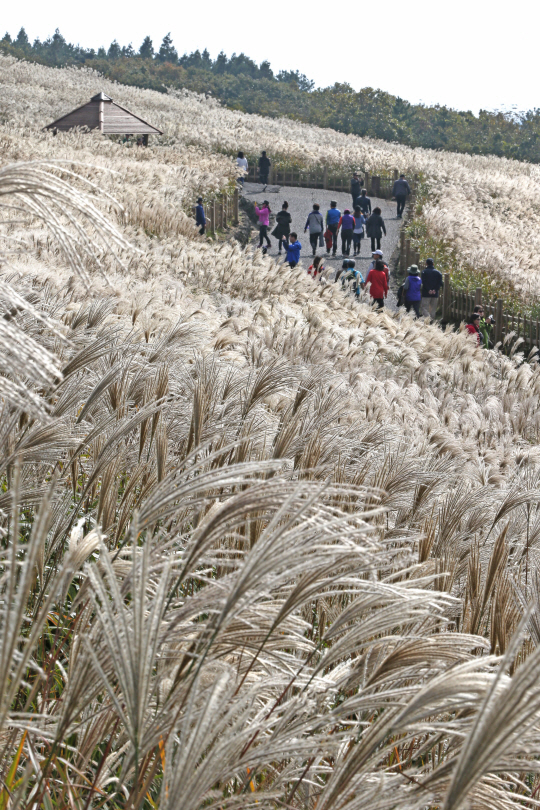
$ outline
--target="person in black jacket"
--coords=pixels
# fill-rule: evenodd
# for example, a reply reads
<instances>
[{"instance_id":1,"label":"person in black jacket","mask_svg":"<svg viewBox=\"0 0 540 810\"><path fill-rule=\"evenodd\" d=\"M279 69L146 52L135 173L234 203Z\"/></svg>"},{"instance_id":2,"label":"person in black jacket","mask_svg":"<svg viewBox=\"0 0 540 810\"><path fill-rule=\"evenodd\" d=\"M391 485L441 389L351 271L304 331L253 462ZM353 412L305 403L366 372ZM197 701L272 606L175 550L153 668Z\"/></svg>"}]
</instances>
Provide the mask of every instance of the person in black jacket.
<instances>
[{"instance_id":1,"label":"person in black jacket","mask_svg":"<svg viewBox=\"0 0 540 810\"><path fill-rule=\"evenodd\" d=\"M422 316L434 320L435 318L440 290L443 285L443 278L441 273L435 268L433 259L430 258L426 260L426 266L421 275L422 286L421 293L421 297Z\"/></svg>"},{"instance_id":2,"label":"person in black jacket","mask_svg":"<svg viewBox=\"0 0 540 810\"><path fill-rule=\"evenodd\" d=\"M369 197L367 197L367 189L362 189L360 196L356 199L355 203L355 207L359 206L365 218L371 213L371 202Z\"/></svg>"},{"instance_id":3,"label":"person in black jacket","mask_svg":"<svg viewBox=\"0 0 540 810\"><path fill-rule=\"evenodd\" d=\"M386 229L384 221L381 215L381 209L377 206L366 222L366 234L371 240L371 248L372 254L376 249L380 251L382 234L386 235Z\"/></svg>"},{"instance_id":4,"label":"person in black jacket","mask_svg":"<svg viewBox=\"0 0 540 810\"><path fill-rule=\"evenodd\" d=\"M276 215L276 225L271 234L278 240L278 253L281 254L282 250L282 242L284 238L287 242L290 232L290 228L292 221L292 217L288 210L288 202L284 201L281 210Z\"/></svg>"},{"instance_id":5,"label":"person in black jacket","mask_svg":"<svg viewBox=\"0 0 540 810\"><path fill-rule=\"evenodd\" d=\"M359 176L357 172L355 172L351 180L351 192L353 207L355 206L357 198L360 196L362 188L363 180Z\"/></svg>"},{"instance_id":6,"label":"person in black jacket","mask_svg":"<svg viewBox=\"0 0 540 810\"><path fill-rule=\"evenodd\" d=\"M260 182L264 185L263 191L265 191L268 184L269 173L270 171L271 162L267 156L266 151L262 151L261 157L260 157L258 162L259 170L259 174Z\"/></svg>"},{"instance_id":7,"label":"person in black jacket","mask_svg":"<svg viewBox=\"0 0 540 810\"><path fill-rule=\"evenodd\" d=\"M404 210L407 197L411 192L410 186L405 178L405 174L401 174L399 179L395 181L393 186L392 195L396 200L397 204L397 218L402 218L403 210Z\"/></svg>"}]
</instances>

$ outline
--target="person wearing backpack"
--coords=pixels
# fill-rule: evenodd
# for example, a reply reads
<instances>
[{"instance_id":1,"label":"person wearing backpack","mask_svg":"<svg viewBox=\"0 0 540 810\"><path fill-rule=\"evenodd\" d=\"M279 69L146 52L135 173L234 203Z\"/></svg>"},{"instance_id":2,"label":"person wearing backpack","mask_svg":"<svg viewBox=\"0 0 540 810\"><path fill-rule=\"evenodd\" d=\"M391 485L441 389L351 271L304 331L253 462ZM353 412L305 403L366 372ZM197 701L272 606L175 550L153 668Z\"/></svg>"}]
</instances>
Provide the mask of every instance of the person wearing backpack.
<instances>
[{"instance_id":1,"label":"person wearing backpack","mask_svg":"<svg viewBox=\"0 0 540 810\"><path fill-rule=\"evenodd\" d=\"M422 283L419 269L417 265L411 265L408 269L408 276L404 284L403 290L404 294L406 311L410 313L411 307L414 311L417 319L420 317L420 310L422 294Z\"/></svg>"},{"instance_id":2,"label":"person wearing backpack","mask_svg":"<svg viewBox=\"0 0 540 810\"><path fill-rule=\"evenodd\" d=\"M285 237L287 240L290 233L290 228L292 221L292 217L288 210L288 202L284 201L282 205L282 209L276 214L276 225L271 234L278 240L278 254L281 254L282 250L282 241Z\"/></svg>"},{"instance_id":3,"label":"person wearing backpack","mask_svg":"<svg viewBox=\"0 0 540 810\"><path fill-rule=\"evenodd\" d=\"M268 202L266 199L260 208L255 204L255 211L259 220L259 248L262 248L264 239L266 239L267 247L271 247L271 242L268 236L268 232L270 212L270 207Z\"/></svg>"},{"instance_id":4,"label":"person wearing backpack","mask_svg":"<svg viewBox=\"0 0 540 810\"><path fill-rule=\"evenodd\" d=\"M374 303L377 303L379 309L384 308L384 299L387 298L388 288L388 282L384 268L384 264L381 260L377 260L374 268L370 270L365 281L365 285L370 285L369 292Z\"/></svg>"},{"instance_id":5,"label":"person wearing backpack","mask_svg":"<svg viewBox=\"0 0 540 810\"><path fill-rule=\"evenodd\" d=\"M339 224L341 217L341 212L337 207L337 201L332 200L330 204L330 208L327 212L326 217L326 223L328 228L332 234L332 254L335 258L337 251L337 239L339 228ZM330 253L329 249L327 249L327 253Z\"/></svg>"},{"instance_id":6,"label":"person wearing backpack","mask_svg":"<svg viewBox=\"0 0 540 810\"><path fill-rule=\"evenodd\" d=\"M355 222L355 218L351 214L349 209L345 209L343 216L339 219L338 229L341 228L342 248L342 256L350 256L350 249L353 237Z\"/></svg>"},{"instance_id":7,"label":"person wearing backpack","mask_svg":"<svg viewBox=\"0 0 540 810\"><path fill-rule=\"evenodd\" d=\"M381 209L377 206L366 222L366 234L371 240L371 248L372 252L381 248L381 242L382 234L386 235L386 229L384 221L381 215Z\"/></svg>"},{"instance_id":8,"label":"person wearing backpack","mask_svg":"<svg viewBox=\"0 0 540 810\"><path fill-rule=\"evenodd\" d=\"M428 317L433 320L435 319L440 289L443 285L443 278L441 273L435 268L433 259L426 259L426 266L421 275L422 285L422 297L421 301L423 317Z\"/></svg>"},{"instance_id":9,"label":"person wearing backpack","mask_svg":"<svg viewBox=\"0 0 540 810\"><path fill-rule=\"evenodd\" d=\"M354 210L354 216L353 245L354 256L359 256L361 249L361 241L364 237L364 225L366 221L359 206L356 206Z\"/></svg>"},{"instance_id":10,"label":"person wearing backpack","mask_svg":"<svg viewBox=\"0 0 540 810\"><path fill-rule=\"evenodd\" d=\"M316 256L317 247L324 231L324 222L323 217L320 213L320 208L319 204L315 203L312 210L308 216L304 229L304 233L309 230L309 237L312 250L312 255Z\"/></svg>"}]
</instances>

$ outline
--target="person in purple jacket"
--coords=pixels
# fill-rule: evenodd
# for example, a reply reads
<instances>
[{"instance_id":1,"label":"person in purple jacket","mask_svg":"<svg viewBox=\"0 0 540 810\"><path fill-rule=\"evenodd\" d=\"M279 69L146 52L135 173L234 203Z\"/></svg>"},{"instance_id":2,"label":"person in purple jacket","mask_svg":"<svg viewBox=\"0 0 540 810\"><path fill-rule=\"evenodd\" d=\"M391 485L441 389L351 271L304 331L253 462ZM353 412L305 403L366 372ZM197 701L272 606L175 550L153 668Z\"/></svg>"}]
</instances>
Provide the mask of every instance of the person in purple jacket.
<instances>
[{"instance_id":1,"label":"person in purple jacket","mask_svg":"<svg viewBox=\"0 0 540 810\"><path fill-rule=\"evenodd\" d=\"M339 221L338 230L341 226L342 252L342 256L349 256L355 225L355 218L351 214L349 209L345 209L344 213Z\"/></svg>"},{"instance_id":2,"label":"person in purple jacket","mask_svg":"<svg viewBox=\"0 0 540 810\"><path fill-rule=\"evenodd\" d=\"M422 282L420 276L420 271L417 265L411 265L408 269L408 276L404 284L403 290L405 299L406 311L409 313L412 307L416 315L416 319L420 317L420 310L422 294Z\"/></svg>"}]
</instances>

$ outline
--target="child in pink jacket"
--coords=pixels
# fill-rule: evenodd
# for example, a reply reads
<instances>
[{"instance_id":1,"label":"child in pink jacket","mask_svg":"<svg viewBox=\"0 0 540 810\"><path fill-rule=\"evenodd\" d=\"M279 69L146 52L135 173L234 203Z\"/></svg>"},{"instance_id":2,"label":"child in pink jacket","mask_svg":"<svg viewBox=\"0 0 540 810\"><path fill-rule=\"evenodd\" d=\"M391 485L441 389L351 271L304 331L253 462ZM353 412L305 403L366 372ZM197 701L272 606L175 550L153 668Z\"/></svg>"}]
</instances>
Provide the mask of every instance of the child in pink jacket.
<instances>
[{"instance_id":1,"label":"child in pink jacket","mask_svg":"<svg viewBox=\"0 0 540 810\"><path fill-rule=\"evenodd\" d=\"M260 208L255 204L255 211L259 219L259 247L262 248L264 239L266 239L267 247L271 247L271 242L268 236L268 232L270 213L270 207L268 202L266 199Z\"/></svg>"}]
</instances>

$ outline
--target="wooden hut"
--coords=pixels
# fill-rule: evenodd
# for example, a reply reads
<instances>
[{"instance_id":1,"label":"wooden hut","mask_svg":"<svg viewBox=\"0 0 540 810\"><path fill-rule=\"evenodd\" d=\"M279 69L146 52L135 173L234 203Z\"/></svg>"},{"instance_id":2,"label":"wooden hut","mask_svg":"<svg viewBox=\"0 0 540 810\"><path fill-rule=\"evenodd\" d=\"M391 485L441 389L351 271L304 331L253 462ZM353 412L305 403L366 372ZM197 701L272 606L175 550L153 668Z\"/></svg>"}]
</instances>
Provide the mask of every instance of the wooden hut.
<instances>
[{"instance_id":1,"label":"wooden hut","mask_svg":"<svg viewBox=\"0 0 540 810\"><path fill-rule=\"evenodd\" d=\"M149 134L162 134L161 130L153 126L120 105L103 93L99 93L87 103L58 119L44 128L58 131L67 131L76 127L87 127L91 129L98 129L105 134L114 134L142 136L144 144L147 145Z\"/></svg>"}]
</instances>

